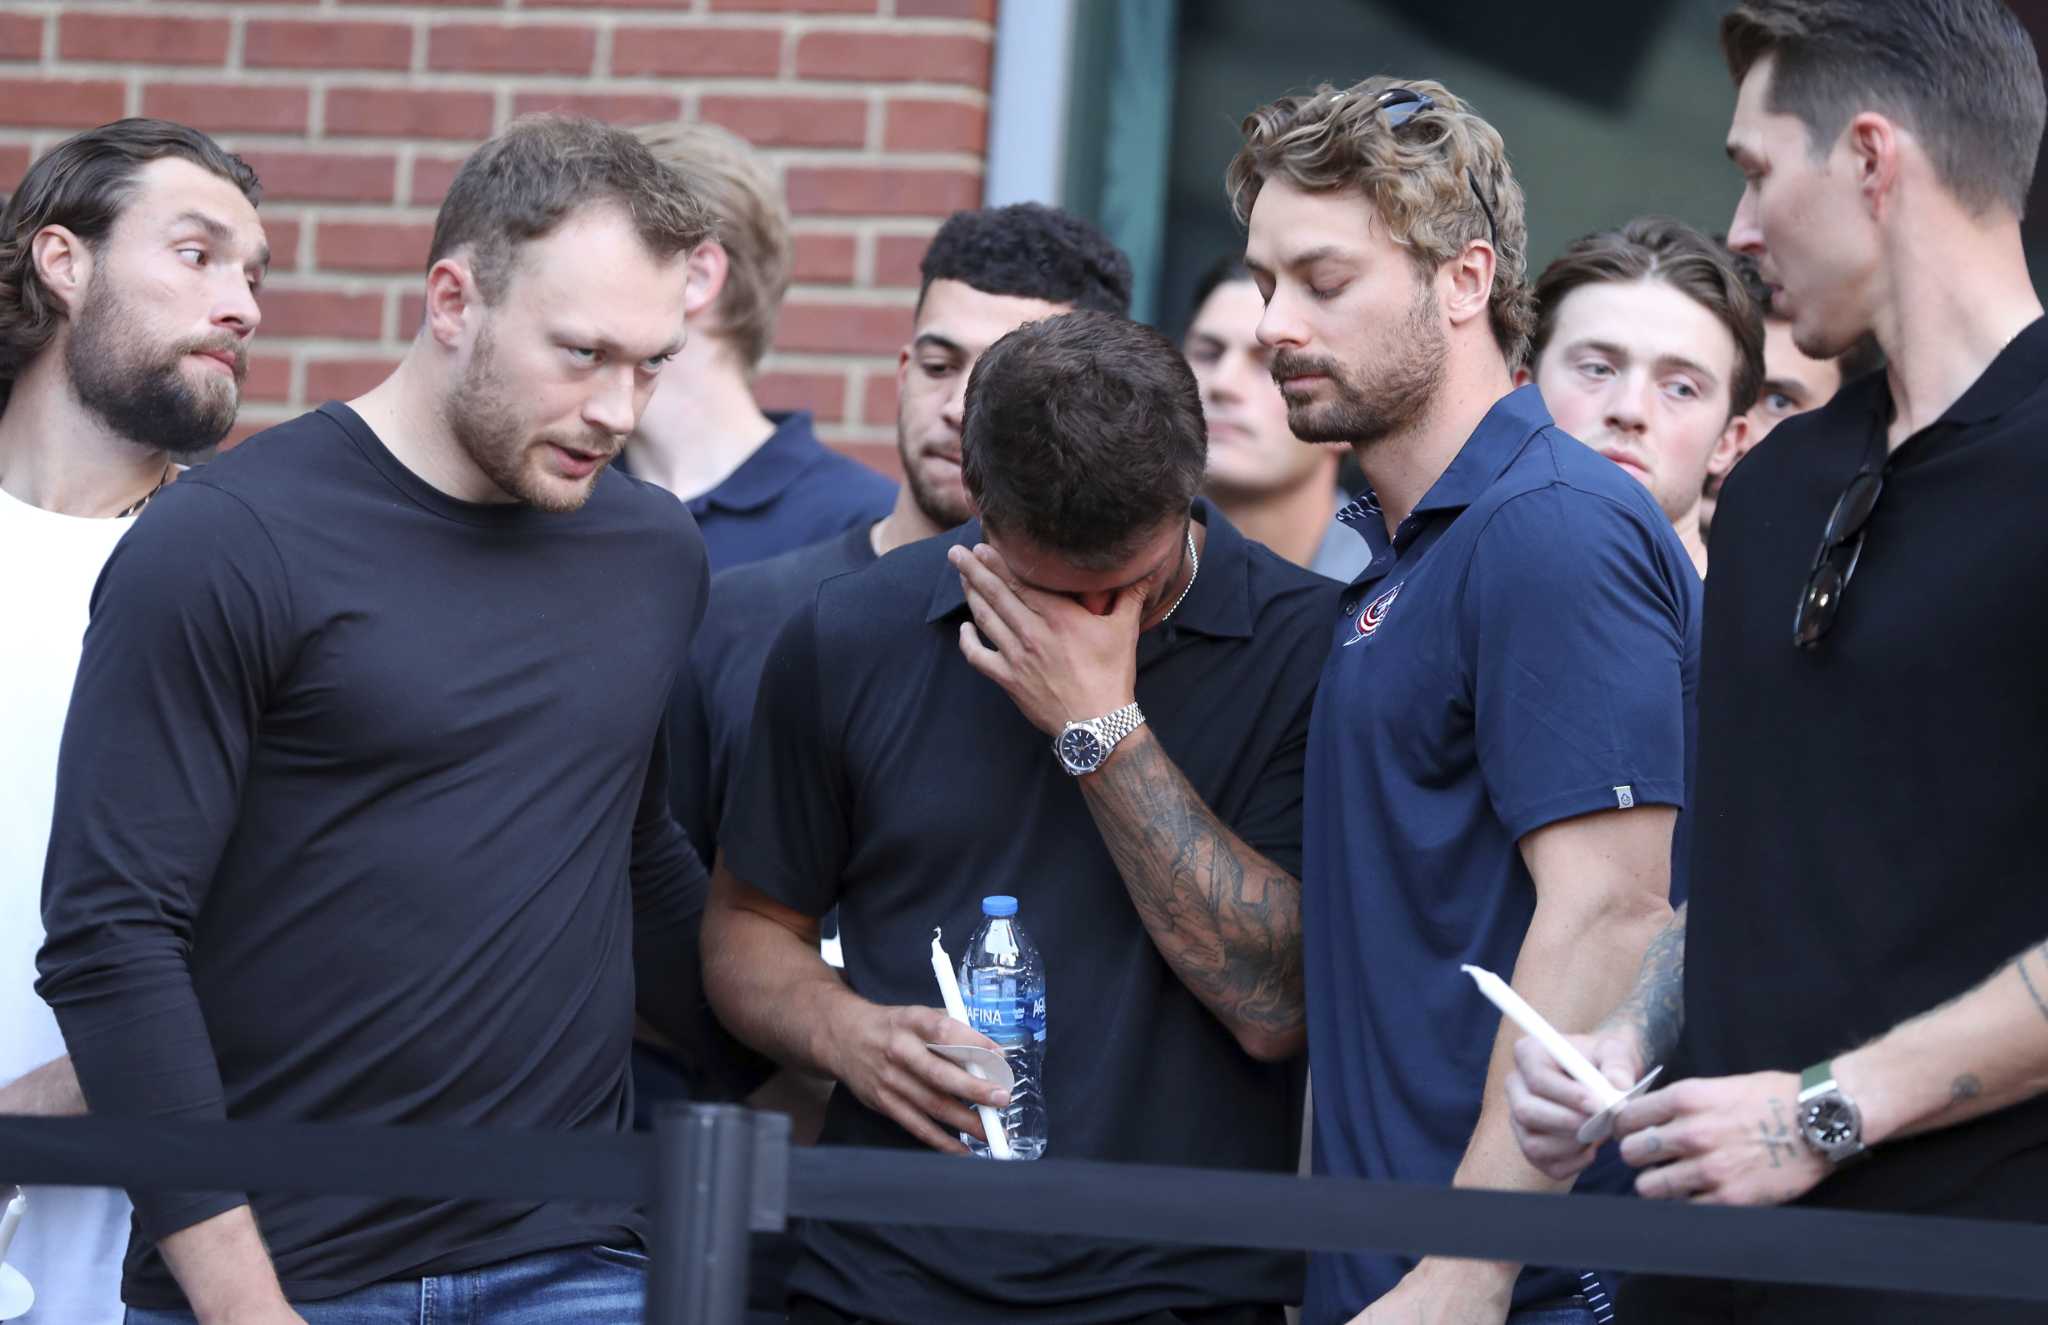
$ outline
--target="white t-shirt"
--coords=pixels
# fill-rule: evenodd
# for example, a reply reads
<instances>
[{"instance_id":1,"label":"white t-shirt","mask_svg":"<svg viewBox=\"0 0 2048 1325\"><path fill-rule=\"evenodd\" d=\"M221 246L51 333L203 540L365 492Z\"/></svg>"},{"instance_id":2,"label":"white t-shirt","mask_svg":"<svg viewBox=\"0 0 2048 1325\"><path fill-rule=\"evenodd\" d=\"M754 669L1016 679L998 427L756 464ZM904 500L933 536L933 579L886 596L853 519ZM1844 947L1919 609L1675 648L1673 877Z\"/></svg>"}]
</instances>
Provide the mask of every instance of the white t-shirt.
<instances>
[{"instance_id":1,"label":"white t-shirt","mask_svg":"<svg viewBox=\"0 0 2048 1325\"><path fill-rule=\"evenodd\" d=\"M90 596L104 563L132 520L79 518L49 513L0 491L0 1084L11 1081L66 1052L55 1017L34 991L35 957L44 937L40 909L41 882L49 834L60 740L89 613ZM36 1305L22 1320L30 1325L118 1325L124 1317L118 1290L131 1219L125 1194L113 1189L30 1187L26 1212L5 1259L35 1287Z\"/></svg>"}]
</instances>

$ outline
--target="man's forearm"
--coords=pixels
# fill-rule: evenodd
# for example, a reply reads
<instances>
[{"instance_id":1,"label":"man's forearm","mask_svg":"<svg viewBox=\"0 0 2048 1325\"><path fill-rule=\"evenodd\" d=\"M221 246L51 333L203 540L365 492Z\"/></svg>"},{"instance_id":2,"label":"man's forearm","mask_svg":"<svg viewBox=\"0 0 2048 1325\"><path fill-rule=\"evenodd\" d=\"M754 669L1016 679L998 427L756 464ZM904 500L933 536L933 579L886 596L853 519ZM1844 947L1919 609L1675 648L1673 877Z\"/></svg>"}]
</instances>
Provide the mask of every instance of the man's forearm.
<instances>
[{"instance_id":1,"label":"man's forearm","mask_svg":"<svg viewBox=\"0 0 2048 1325\"><path fill-rule=\"evenodd\" d=\"M1640 1045L1642 1066L1646 1070L1668 1060L1676 1049L1684 1025L1684 960L1688 905L1682 903L1647 947L1630 994L1603 1020L1602 1029L1630 1032Z\"/></svg>"},{"instance_id":2,"label":"man's forearm","mask_svg":"<svg viewBox=\"0 0 2048 1325\"><path fill-rule=\"evenodd\" d=\"M53 1060L0 1088L0 1114L43 1116L77 1116L87 1113L87 1106L70 1058L66 1056Z\"/></svg>"},{"instance_id":3,"label":"man's forearm","mask_svg":"<svg viewBox=\"0 0 2048 1325\"><path fill-rule=\"evenodd\" d=\"M1261 1059L1281 1059L1300 1051L1304 1033L1299 881L1246 845L1209 810L1149 730L1141 725L1099 770L1080 779L1084 797L1152 940L1181 981L1228 1027L1248 1052Z\"/></svg>"},{"instance_id":4,"label":"man's forearm","mask_svg":"<svg viewBox=\"0 0 2048 1325\"><path fill-rule=\"evenodd\" d=\"M703 929L704 978L711 1005L727 1028L744 1043L784 1065L806 1073L831 1077L829 1024L846 1001L862 1002L821 957L815 938L808 940L779 922L733 902L729 877L721 873L715 877Z\"/></svg>"},{"instance_id":5,"label":"man's forearm","mask_svg":"<svg viewBox=\"0 0 2048 1325\"><path fill-rule=\"evenodd\" d=\"M157 1245L201 1325L238 1325L242 1322L297 1321L287 1302L249 1206L241 1205L163 1237Z\"/></svg>"},{"instance_id":6,"label":"man's forearm","mask_svg":"<svg viewBox=\"0 0 2048 1325\"><path fill-rule=\"evenodd\" d=\"M2048 1093L2048 944L2033 946L1999 968L1983 984L1931 1011L1908 1021L1871 1043L1834 1059L1835 1079L1862 1112L1864 1139L1870 1145L1958 1124Z\"/></svg>"}]
</instances>

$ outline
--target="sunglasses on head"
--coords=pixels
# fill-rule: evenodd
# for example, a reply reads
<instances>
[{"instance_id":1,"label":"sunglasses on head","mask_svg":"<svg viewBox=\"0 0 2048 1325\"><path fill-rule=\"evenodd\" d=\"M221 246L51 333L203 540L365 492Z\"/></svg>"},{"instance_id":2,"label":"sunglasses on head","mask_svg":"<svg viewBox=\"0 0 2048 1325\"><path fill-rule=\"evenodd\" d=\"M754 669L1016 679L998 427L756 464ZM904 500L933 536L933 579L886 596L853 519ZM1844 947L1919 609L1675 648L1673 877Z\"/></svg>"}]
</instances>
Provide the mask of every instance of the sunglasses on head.
<instances>
[{"instance_id":1,"label":"sunglasses on head","mask_svg":"<svg viewBox=\"0 0 2048 1325\"><path fill-rule=\"evenodd\" d=\"M1374 108L1383 115L1390 130L1397 130L1422 112L1435 108L1437 103L1427 94L1408 87L1393 87L1382 92L1374 99ZM1498 250L1497 227L1493 211L1484 194L1474 173L1468 168L1465 172L1470 186L1489 226L1489 239Z\"/></svg>"}]
</instances>

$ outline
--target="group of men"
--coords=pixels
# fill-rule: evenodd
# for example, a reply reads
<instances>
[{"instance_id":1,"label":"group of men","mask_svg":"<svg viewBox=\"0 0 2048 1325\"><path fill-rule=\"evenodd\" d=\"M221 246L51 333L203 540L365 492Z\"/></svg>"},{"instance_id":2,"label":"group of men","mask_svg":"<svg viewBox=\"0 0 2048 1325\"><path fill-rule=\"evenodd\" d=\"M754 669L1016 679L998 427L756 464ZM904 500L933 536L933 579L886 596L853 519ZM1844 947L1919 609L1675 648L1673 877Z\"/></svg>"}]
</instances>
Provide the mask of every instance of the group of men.
<instances>
[{"instance_id":1,"label":"group of men","mask_svg":"<svg viewBox=\"0 0 2048 1325\"><path fill-rule=\"evenodd\" d=\"M269 257L249 168L191 129L129 120L67 140L35 164L0 218L0 539L10 592L5 739L0 1111L606 1131L629 1127L635 1091L818 1106L823 1142L963 1151L1005 1094L929 1046L992 1044L933 1005L931 930L959 948L988 894L1011 894L1046 963L1048 1148L1052 1157L1292 1171L1310 1066L1316 1173L1462 1186L2040 1219L2048 1139L2048 919L2025 862L2044 792L2033 513L2048 342L2018 234L2048 106L2032 41L2000 0L1743 0L1721 27L1737 98L1727 148L1745 183L1725 243L1654 216L1580 239L1531 282L1524 200L1500 133L1439 82L1377 77L1258 108L1225 180L1247 247L1206 277L1183 345L1129 320L1130 263L1087 222L1032 204L956 214L933 237L897 379L900 491L819 444L806 415L768 416L750 389L790 273L788 229L772 176L731 136L693 125L634 133L562 116L521 120L464 163L435 224L422 327L392 377L187 469L232 423ZM115 1193L37 1190L12 1251L46 1296L31 1321L118 1320L110 1255L129 1322L301 1322L638 1320L644 1214L587 1203L168 1193ZM1297 1255L836 1223L804 1227L771 1320L1268 1324L1297 1301L1310 1324L1917 1321L1922 1300L1381 1254ZM1664 1067L1598 1152L1575 1138L1598 1101L1475 994L1460 964L1496 970L1624 1087ZM2019 1321L2016 1308L1966 1300L1943 1319Z\"/></svg>"}]
</instances>

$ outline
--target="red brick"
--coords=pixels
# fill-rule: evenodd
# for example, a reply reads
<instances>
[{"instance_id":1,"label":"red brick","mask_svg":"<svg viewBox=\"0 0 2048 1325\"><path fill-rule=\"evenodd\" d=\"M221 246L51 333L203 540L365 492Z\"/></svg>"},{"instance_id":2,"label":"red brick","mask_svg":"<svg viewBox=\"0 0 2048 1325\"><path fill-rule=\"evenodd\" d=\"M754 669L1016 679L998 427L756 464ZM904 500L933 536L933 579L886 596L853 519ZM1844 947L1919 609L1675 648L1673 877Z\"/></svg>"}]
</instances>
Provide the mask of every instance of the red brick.
<instances>
[{"instance_id":1,"label":"red brick","mask_svg":"<svg viewBox=\"0 0 2048 1325\"><path fill-rule=\"evenodd\" d=\"M66 60L117 61L151 64L223 64L226 58L231 28L227 19L200 19L122 14L73 14L59 17L59 54Z\"/></svg>"},{"instance_id":2,"label":"red brick","mask_svg":"<svg viewBox=\"0 0 2048 1325\"><path fill-rule=\"evenodd\" d=\"M984 107L957 101L917 99L890 99L885 110L884 146L889 151L983 153L987 145L987 112Z\"/></svg>"},{"instance_id":3,"label":"red brick","mask_svg":"<svg viewBox=\"0 0 2048 1325\"><path fill-rule=\"evenodd\" d=\"M870 13L877 12L877 0L709 0L712 11Z\"/></svg>"},{"instance_id":4,"label":"red brick","mask_svg":"<svg viewBox=\"0 0 2048 1325\"><path fill-rule=\"evenodd\" d=\"M11 193L29 167L32 157L30 150L26 144L0 145L0 197Z\"/></svg>"},{"instance_id":5,"label":"red brick","mask_svg":"<svg viewBox=\"0 0 2048 1325\"><path fill-rule=\"evenodd\" d=\"M856 239L852 234L795 234L792 278L799 282L839 284L849 284L854 280L856 263Z\"/></svg>"},{"instance_id":6,"label":"red brick","mask_svg":"<svg viewBox=\"0 0 2048 1325\"><path fill-rule=\"evenodd\" d=\"M212 133L241 131L304 134L309 124L310 93L305 87L265 86L238 82L230 83L153 83L143 89L142 114L175 121Z\"/></svg>"},{"instance_id":7,"label":"red brick","mask_svg":"<svg viewBox=\"0 0 2048 1325\"><path fill-rule=\"evenodd\" d=\"M495 108L493 94L480 91L409 91L349 87L328 89L326 105L326 132L335 136L420 137L474 141L489 137L493 128Z\"/></svg>"},{"instance_id":8,"label":"red brick","mask_svg":"<svg viewBox=\"0 0 2048 1325\"><path fill-rule=\"evenodd\" d=\"M40 58L43 49L44 21L40 16L13 15L0 15L0 59L15 60L35 60Z\"/></svg>"},{"instance_id":9,"label":"red brick","mask_svg":"<svg viewBox=\"0 0 2048 1325\"><path fill-rule=\"evenodd\" d=\"M911 328L911 309L903 306L792 302L785 303L779 319L775 347L786 352L849 353L881 355L898 349Z\"/></svg>"},{"instance_id":10,"label":"red brick","mask_svg":"<svg viewBox=\"0 0 2048 1325\"><path fill-rule=\"evenodd\" d=\"M323 290L265 290L260 298L263 315L261 332L264 336L375 339L379 335L382 318L383 296L377 293L355 294Z\"/></svg>"},{"instance_id":11,"label":"red brick","mask_svg":"<svg viewBox=\"0 0 2048 1325\"><path fill-rule=\"evenodd\" d=\"M978 36L873 32L818 31L805 34L798 42L795 67L799 77L873 81L923 81L987 87L989 72L990 42Z\"/></svg>"},{"instance_id":12,"label":"red brick","mask_svg":"<svg viewBox=\"0 0 2048 1325\"><path fill-rule=\"evenodd\" d=\"M613 33L612 72L620 76L736 77L741 76L772 76L780 71L782 33L774 29L733 29L621 27Z\"/></svg>"},{"instance_id":13,"label":"red brick","mask_svg":"<svg viewBox=\"0 0 2048 1325\"><path fill-rule=\"evenodd\" d=\"M315 263L320 270L383 273L423 273L426 255L430 249L433 225L428 222L352 221L323 219L316 234Z\"/></svg>"},{"instance_id":14,"label":"red brick","mask_svg":"<svg viewBox=\"0 0 2048 1325\"><path fill-rule=\"evenodd\" d=\"M836 422L844 419L847 379L843 373L789 372L765 372L754 381L754 395L764 409L781 411L808 410L821 422Z\"/></svg>"},{"instance_id":15,"label":"red brick","mask_svg":"<svg viewBox=\"0 0 2048 1325\"><path fill-rule=\"evenodd\" d=\"M399 361L390 357L309 360L306 367L305 398L308 404L330 400L346 400L361 395L385 380Z\"/></svg>"},{"instance_id":16,"label":"red brick","mask_svg":"<svg viewBox=\"0 0 2048 1325\"><path fill-rule=\"evenodd\" d=\"M866 102L855 98L828 99L706 94L700 98L698 118L727 127L755 146L860 147L866 144L868 109Z\"/></svg>"},{"instance_id":17,"label":"red brick","mask_svg":"<svg viewBox=\"0 0 2048 1325\"><path fill-rule=\"evenodd\" d=\"M298 268L298 254L302 224L296 217L274 217L267 214L268 208L259 208L259 215L271 249L271 264L269 270L273 273L293 271Z\"/></svg>"},{"instance_id":18,"label":"red brick","mask_svg":"<svg viewBox=\"0 0 2048 1325\"><path fill-rule=\"evenodd\" d=\"M844 440L828 440L828 445L838 452L856 460L886 477L900 484L903 478L900 455L894 443Z\"/></svg>"},{"instance_id":19,"label":"red brick","mask_svg":"<svg viewBox=\"0 0 2048 1325\"><path fill-rule=\"evenodd\" d=\"M464 158L442 158L421 157L414 159L409 196L411 203L416 206L437 206L444 198Z\"/></svg>"},{"instance_id":20,"label":"red brick","mask_svg":"<svg viewBox=\"0 0 2048 1325\"><path fill-rule=\"evenodd\" d=\"M240 153L256 171L263 184L266 198L277 201L337 201L392 202L396 178L396 160L389 154L360 155L251 148Z\"/></svg>"},{"instance_id":21,"label":"red brick","mask_svg":"<svg viewBox=\"0 0 2048 1325\"><path fill-rule=\"evenodd\" d=\"M792 167L785 180L789 207L797 215L947 215L957 210L979 206L981 196L980 174L965 170L925 170L861 167Z\"/></svg>"},{"instance_id":22,"label":"red brick","mask_svg":"<svg viewBox=\"0 0 2048 1325\"><path fill-rule=\"evenodd\" d=\"M411 67L413 29L402 24L373 22L318 22L251 19L245 27L243 58L244 66L325 69L363 68L404 70Z\"/></svg>"},{"instance_id":23,"label":"red brick","mask_svg":"<svg viewBox=\"0 0 2048 1325\"><path fill-rule=\"evenodd\" d=\"M18 126L58 127L92 127L123 117L125 104L125 88L122 82L21 78L0 80L0 123Z\"/></svg>"},{"instance_id":24,"label":"red brick","mask_svg":"<svg viewBox=\"0 0 2048 1325\"><path fill-rule=\"evenodd\" d=\"M869 372L865 378L861 422L871 426L894 426L897 420L898 395L896 373L890 372Z\"/></svg>"},{"instance_id":25,"label":"red brick","mask_svg":"<svg viewBox=\"0 0 2048 1325\"><path fill-rule=\"evenodd\" d=\"M462 24L436 26L429 32L428 67L437 70L513 73L588 74L595 64L597 33L589 27Z\"/></svg>"},{"instance_id":26,"label":"red brick","mask_svg":"<svg viewBox=\"0 0 2048 1325\"><path fill-rule=\"evenodd\" d=\"M682 119L682 101L679 95L643 93L528 92L518 94L514 100L514 113L520 115L537 112L560 111L585 115L615 124L647 124Z\"/></svg>"},{"instance_id":27,"label":"red brick","mask_svg":"<svg viewBox=\"0 0 2048 1325\"><path fill-rule=\"evenodd\" d=\"M291 379L291 358L287 355L270 355L253 353L249 356L247 374L242 386L243 401L284 402L290 399Z\"/></svg>"},{"instance_id":28,"label":"red brick","mask_svg":"<svg viewBox=\"0 0 2048 1325\"><path fill-rule=\"evenodd\" d=\"M601 8L610 9L639 9L677 12L689 9L689 0L536 0L530 7L554 9ZM372 0L352 0L361 3L368 3ZM484 0L489 3L497 3L497 0ZM374 0L380 4L388 0Z\"/></svg>"},{"instance_id":29,"label":"red brick","mask_svg":"<svg viewBox=\"0 0 2048 1325\"><path fill-rule=\"evenodd\" d=\"M993 23L997 0L897 0L895 12L900 17L938 17L970 19Z\"/></svg>"},{"instance_id":30,"label":"red brick","mask_svg":"<svg viewBox=\"0 0 2048 1325\"><path fill-rule=\"evenodd\" d=\"M877 286L903 286L916 287L922 284L921 264L932 238L928 235L898 235L890 234L877 237L873 283Z\"/></svg>"}]
</instances>

